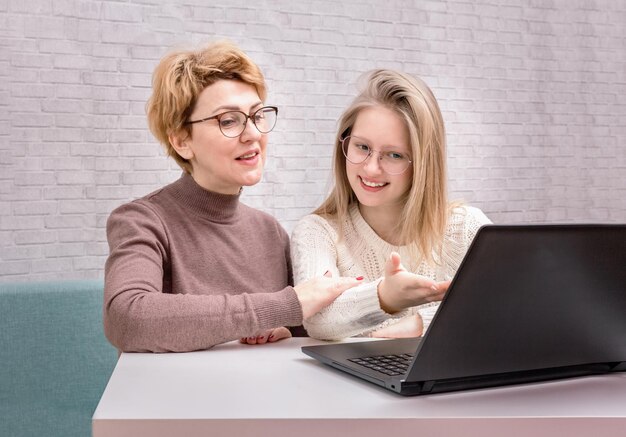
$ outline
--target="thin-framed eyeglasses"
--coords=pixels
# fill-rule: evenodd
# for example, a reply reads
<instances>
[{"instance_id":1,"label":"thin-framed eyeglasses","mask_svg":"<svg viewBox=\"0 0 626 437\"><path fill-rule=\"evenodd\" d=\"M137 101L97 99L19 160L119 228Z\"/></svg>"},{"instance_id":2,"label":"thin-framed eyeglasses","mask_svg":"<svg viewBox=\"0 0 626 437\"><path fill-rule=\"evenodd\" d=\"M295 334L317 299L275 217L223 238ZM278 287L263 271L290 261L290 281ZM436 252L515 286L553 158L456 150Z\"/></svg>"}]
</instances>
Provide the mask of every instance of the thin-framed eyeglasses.
<instances>
[{"instance_id":1,"label":"thin-framed eyeglasses","mask_svg":"<svg viewBox=\"0 0 626 437\"><path fill-rule=\"evenodd\" d=\"M237 110L223 112L214 116L196 120L189 120L184 124L192 124L204 122L217 119L219 128L223 135L230 138L234 138L240 136L245 130L248 120L250 119L258 131L264 134L269 133L275 126L277 119L278 107L274 106L265 106L258 109L249 115Z\"/></svg>"},{"instance_id":2,"label":"thin-framed eyeglasses","mask_svg":"<svg viewBox=\"0 0 626 437\"><path fill-rule=\"evenodd\" d=\"M376 151L382 170L391 175L396 175L404 173L408 169L412 162L408 154L400 151L388 148L380 150L375 150L363 139L353 136L347 136L341 140L342 144L342 151L348 162L357 165L363 163Z\"/></svg>"}]
</instances>

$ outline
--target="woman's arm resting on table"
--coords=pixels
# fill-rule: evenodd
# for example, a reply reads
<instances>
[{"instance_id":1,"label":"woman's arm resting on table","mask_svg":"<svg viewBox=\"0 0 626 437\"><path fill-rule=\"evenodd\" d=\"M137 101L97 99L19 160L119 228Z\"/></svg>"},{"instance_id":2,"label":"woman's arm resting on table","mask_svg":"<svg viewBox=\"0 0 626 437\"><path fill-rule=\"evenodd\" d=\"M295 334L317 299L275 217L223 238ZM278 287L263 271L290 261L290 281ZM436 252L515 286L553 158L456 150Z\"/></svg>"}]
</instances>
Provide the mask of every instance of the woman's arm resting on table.
<instances>
[{"instance_id":1,"label":"woman's arm resting on table","mask_svg":"<svg viewBox=\"0 0 626 437\"><path fill-rule=\"evenodd\" d=\"M110 253L105 268L104 323L105 333L112 344L122 351L148 351L157 352L202 350L224 342L237 339L282 326L295 326L302 323L302 309L294 289L289 286L283 289L251 294L213 295L199 294L171 294L162 292L164 273L163 268L169 255L167 250L168 238L158 216L147 206L130 203L112 213L107 225Z\"/></svg>"}]
</instances>

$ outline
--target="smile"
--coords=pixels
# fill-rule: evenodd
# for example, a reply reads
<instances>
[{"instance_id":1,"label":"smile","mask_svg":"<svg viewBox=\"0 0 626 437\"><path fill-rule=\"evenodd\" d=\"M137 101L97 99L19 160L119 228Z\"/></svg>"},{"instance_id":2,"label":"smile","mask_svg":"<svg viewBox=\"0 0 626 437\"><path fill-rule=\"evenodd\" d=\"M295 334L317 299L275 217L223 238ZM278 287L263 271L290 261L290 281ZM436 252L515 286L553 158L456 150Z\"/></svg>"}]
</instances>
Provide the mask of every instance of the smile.
<instances>
[{"instance_id":1,"label":"smile","mask_svg":"<svg viewBox=\"0 0 626 437\"><path fill-rule=\"evenodd\" d=\"M384 186L388 184L389 183L383 182L375 182L366 180L361 177L360 178L361 182L366 186L372 188L379 188Z\"/></svg>"},{"instance_id":2,"label":"smile","mask_svg":"<svg viewBox=\"0 0 626 437\"><path fill-rule=\"evenodd\" d=\"M236 158L236 160L244 160L253 158L257 156L258 154L258 152L254 151L255 152L251 152Z\"/></svg>"}]
</instances>

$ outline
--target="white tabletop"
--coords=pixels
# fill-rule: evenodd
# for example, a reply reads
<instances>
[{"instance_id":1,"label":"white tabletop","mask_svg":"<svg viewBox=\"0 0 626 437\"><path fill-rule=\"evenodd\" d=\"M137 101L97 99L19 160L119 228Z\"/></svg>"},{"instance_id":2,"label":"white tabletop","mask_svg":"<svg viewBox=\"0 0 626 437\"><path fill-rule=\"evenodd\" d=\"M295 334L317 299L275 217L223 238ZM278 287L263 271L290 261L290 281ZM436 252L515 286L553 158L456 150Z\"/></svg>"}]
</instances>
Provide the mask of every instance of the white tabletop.
<instances>
[{"instance_id":1,"label":"white tabletop","mask_svg":"<svg viewBox=\"0 0 626 437\"><path fill-rule=\"evenodd\" d=\"M150 435L221 436L344 436L348 435L377 436L392 430L395 435L505 436L626 436L626 374L622 373L505 387L425 396L403 397L323 365L303 354L299 347L321 342L304 338L295 338L272 344L250 346L232 342L202 352L167 354L122 354L93 417L93 437Z\"/></svg>"}]
</instances>

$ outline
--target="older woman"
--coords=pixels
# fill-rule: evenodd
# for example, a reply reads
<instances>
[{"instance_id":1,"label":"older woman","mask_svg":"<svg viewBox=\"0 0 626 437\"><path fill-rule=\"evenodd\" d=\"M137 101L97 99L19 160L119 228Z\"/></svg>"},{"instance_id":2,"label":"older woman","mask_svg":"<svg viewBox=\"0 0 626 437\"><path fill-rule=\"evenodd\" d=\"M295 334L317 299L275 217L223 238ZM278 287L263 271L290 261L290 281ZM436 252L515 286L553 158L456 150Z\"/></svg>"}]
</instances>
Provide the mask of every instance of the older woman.
<instances>
[{"instance_id":1,"label":"older woman","mask_svg":"<svg viewBox=\"0 0 626 437\"><path fill-rule=\"evenodd\" d=\"M265 104L266 85L259 67L237 47L227 42L219 42L197 50L172 52L163 58L153 74L153 92L147 107L150 130L184 171L180 179L144 197L121 206L112 212L107 223L107 234L110 250L105 270L104 325L107 338L121 351L188 351L204 349L220 343L236 339L252 344L270 342L291 336L285 326L296 326L328 304L346 289L358 283L357 279L319 277L293 287L288 235L275 219L240 202L241 187L254 185L262 179L269 133L275 126L278 108Z\"/></svg>"},{"instance_id":2,"label":"older woman","mask_svg":"<svg viewBox=\"0 0 626 437\"><path fill-rule=\"evenodd\" d=\"M345 292L329 306L307 320L304 325L311 336L323 339L337 339L357 335L369 335L379 337L419 337L428 324L479 227L490 221L479 209L448 201L446 192L445 131L442 115L433 93L422 80L400 72L389 70L376 70L365 75L363 89L340 118L334 153L334 188L324 203L312 214L301 219L292 233L292 250L295 281L308 279L328 271L333 275L364 276L364 283Z\"/></svg>"}]
</instances>

